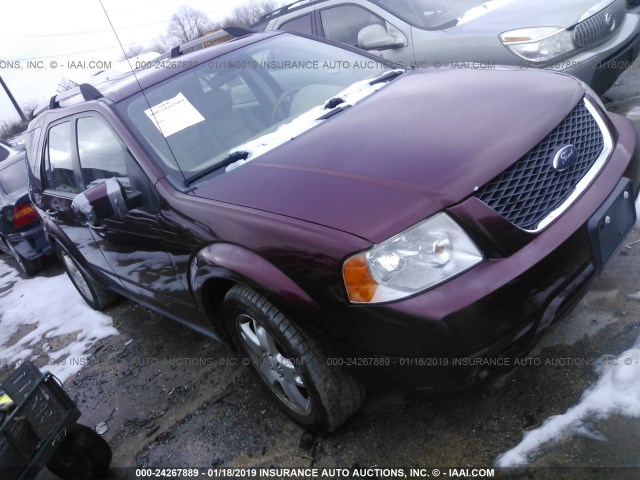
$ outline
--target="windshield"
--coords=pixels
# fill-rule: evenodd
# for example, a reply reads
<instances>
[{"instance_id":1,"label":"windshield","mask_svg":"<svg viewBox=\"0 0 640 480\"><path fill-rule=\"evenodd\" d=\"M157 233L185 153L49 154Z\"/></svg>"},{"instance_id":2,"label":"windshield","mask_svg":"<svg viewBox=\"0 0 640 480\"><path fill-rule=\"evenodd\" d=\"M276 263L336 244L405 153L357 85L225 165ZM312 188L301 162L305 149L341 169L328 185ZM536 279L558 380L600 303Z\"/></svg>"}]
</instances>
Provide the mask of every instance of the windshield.
<instances>
[{"instance_id":1,"label":"windshield","mask_svg":"<svg viewBox=\"0 0 640 480\"><path fill-rule=\"evenodd\" d=\"M511 1L512 0L374 0L372 1L407 22L417 27L430 30L449 28L469 21Z\"/></svg>"},{"instance_id":2,"label":"windshield","mask_svg":"<svg viewBox=\"0 0 640 480\"><path fill-rule=\"evenodd\" d=\"M271 137L270 144L274 147L284 142L273 138L281 127L291 132L291 124L296 123L295 131L299 133L313 126L315 120L324 114L327 101L345 93L345 103L354 103L381 86L377 84L368 88L363 82L377 77L390 70L389 66L377 60L337 47L293 35L286 34L264 40L191 69L150 88L118 105L119 112L154 153L165 172L182 180L191 178L204 171L228 166L231 153L254 145L254 151L246 153L254 156L261 144L264 151L266 145L262 139ZM304 115L319 108L324 111L319 110L313 120Z\"/></svg>"}]
</instances>

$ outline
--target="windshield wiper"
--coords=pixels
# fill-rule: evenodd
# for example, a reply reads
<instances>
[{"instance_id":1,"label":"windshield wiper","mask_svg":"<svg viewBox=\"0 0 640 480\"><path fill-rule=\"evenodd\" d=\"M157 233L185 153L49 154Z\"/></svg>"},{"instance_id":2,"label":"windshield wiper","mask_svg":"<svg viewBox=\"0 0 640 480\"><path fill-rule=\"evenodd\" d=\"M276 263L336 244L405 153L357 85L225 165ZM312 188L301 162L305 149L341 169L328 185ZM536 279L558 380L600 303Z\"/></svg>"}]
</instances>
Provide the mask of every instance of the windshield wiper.
<instances>
[{"instance_id":1,"label":"windshield wiper","mask_svg":"<svg viewBox=\"0 0 640 480\"><path fill-rule=\"evenodd\" d=\"M243 151L233 151L225 158L222 161L210 166L206 168L200 172L184 180L184 185L188 187L197 181L218 170L238 161L242 160L246 160L249 156L251 152Z\"/></svg>"},{"instance_id":2,"label":"windshield wiper","mask_svg":"<svg viewBox=\"0 0 640 480\"><path fill-rule=\"evenodd\" d=\"M392 70L369 82L369 85L373 86L379 83L384 83L394 79L400 76L405 73L404 70Z\"/></svg>"},{"instance_id":3,"label":"windshield wiper","mask_svg":"<svg viewBox=\"0 0 640 480\"><path fill-rule=\"evenodd\" d=\"M347 104L347 105L342 106L335 108L334 108L325 114L316 119L318 120L324 120L328 119L341 112L351 107L352 106L351 104Z\"/></svg>"}]
</instances>

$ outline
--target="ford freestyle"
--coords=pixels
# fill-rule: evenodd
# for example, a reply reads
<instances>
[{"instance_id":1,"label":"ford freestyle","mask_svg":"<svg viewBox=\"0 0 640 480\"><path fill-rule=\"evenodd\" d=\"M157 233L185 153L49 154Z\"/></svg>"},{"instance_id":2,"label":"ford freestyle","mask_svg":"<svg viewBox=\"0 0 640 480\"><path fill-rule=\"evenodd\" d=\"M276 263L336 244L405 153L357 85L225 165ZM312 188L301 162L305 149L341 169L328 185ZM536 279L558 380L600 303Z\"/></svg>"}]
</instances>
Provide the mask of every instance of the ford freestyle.
<instances>
[{"instance_id":1,"label":"ford freestyle","mask_svg":"<svg viewBox=\"0 0 640 480\"><path fill-rule=\"evenodd\" d=\"M544 331L578 301L636 221L634 203L640 184L638 136L632 123L607 111L589 87L571 76L547 71L499 68L479 71L403 69L349 47L297 34L273 32L246 36L180 56L180 49L154 66L58 96L30 123L26 140L32 200L42 218L47 236L81 295L95 309L106 309L120 294L211 336L234 344L247 358L266 389L290 417L308 429L333 430L347 420L362 404L367 386L401 386L416 389L452 389L466 386L487 375L484 360L525 355Z\"/></svg>"}]
</instances>

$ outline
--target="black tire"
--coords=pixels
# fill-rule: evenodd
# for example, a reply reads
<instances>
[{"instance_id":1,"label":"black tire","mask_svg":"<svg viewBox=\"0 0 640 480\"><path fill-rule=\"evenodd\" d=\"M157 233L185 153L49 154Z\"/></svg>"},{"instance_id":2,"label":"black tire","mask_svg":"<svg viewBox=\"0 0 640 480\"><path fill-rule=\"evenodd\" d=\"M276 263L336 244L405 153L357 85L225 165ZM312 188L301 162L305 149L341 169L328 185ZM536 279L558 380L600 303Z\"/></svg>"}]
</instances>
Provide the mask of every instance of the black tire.
<instances>
[{"instance_id":1,"label":"black tire","mask_svg":"<svg viewBox=\"0 0 640 480\"><path fill-rule=\"evenodd\" d=\"M112 457L111 448L103 438L90 428L80 424L75 424L70 431L47 464L47 468L53 473L66 480L91 479L102 479L107 475Z\"/></svg>"},{"instance_id":2,"label":"black tire","mask_svg":"<svg viewBox=\"0 0 640 480\"><path fill-rule=\"evenodd\" d=\"M307 430L327 432L334 430L348 420L363 404L366 392L363 385L342 369L328 364L327 358L313 340L294 324L276 307L260 294L248 286L236 285L228 292L224 301L225 322L234 342L242 354L249 359L252 370L260 379L262 384L288 416Z\"/></svg>"},{"instance_id":3,"label":"black tire","mask_svg":"<svg viewBox=\"0 0 640 480\"><path fill-rule=\"evenodd\" d=\"M30 277L34 276L37 273L44 267L44 263L41 257L33 260L27 259L23 257L17 252L13 246L9 244L9 248L21 271L25 274Z\"/></svg>"},{"instance_id":4,"label":"black tire","mask_svg":"<svg viewBox=\"0 0 640 480\"><path fill-rule=\"evenodd\" d=\"M67 251L56 245L56 252L67 274L78 292L89 306L95 310L102 311L112 305L119 300L120 296L113 292L102 287L87 275Z\"/></svg>"}]
</instances>

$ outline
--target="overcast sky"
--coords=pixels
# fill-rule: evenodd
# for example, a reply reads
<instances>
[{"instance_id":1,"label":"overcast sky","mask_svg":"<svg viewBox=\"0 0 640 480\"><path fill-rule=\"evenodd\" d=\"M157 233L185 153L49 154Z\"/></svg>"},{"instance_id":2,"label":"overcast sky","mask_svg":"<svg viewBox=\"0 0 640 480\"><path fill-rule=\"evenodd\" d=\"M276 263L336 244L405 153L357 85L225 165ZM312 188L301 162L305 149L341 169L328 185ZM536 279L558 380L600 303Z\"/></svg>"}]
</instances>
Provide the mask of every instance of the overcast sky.
<instances>
[{"instance_id":1,"label":"overcast sky","mask_svg":"<svg viewBox=\"0 0 640 480\"><path fill-rule=\"evenodd\" d=\"M46 101L54 94L60 79L64 77L79 82L86 80L94 70L83 68L74 68L81 62L114 62L119 60L123 53L99 0L3 0L0 9L0 74L20 104ZM213 21L221 20L232 12L233 8L250 2L243 0L101 0L125 50L134 45L149 44L160 35L165 33L172 14L183 4L203 12ZM0 88L0 121L19 119L4 91Z\"/></svg>"}]
</instances>

